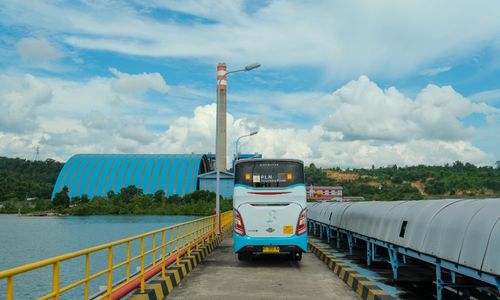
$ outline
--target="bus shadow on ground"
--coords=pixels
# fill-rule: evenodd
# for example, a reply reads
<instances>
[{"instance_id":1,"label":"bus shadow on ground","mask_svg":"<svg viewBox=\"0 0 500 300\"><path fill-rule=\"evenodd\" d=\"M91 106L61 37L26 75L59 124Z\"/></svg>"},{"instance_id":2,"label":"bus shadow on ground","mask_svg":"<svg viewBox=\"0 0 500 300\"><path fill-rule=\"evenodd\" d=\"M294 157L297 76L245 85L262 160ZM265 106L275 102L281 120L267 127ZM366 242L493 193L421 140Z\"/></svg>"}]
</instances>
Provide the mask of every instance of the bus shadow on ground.
<instances>
[{"instance_id":1,"label":"bus shadow on ground","mask_svg":"<svg viewBox=\"0 0 500 300\"><path fill-rule=\"evenodd\" d=\"M238 261L235 254L235 258L240 267L244 267L253 268L257 267L262 268L262 267L277 268L275 267L284 268L301 268L301 261L295 261L291 259L290 255L284 254L278 254L280 255L272 254L260 254L258 255L254 255L250 256Z\"/></svg>"}]
</instances>

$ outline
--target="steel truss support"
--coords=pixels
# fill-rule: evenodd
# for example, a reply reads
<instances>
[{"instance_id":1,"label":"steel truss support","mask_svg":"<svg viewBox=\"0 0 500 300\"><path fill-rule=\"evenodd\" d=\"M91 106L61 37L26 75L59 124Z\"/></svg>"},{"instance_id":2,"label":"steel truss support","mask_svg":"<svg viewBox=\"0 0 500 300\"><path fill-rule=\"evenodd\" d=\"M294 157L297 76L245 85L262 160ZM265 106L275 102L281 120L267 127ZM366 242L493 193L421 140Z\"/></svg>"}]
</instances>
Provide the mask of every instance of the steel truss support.
<instances>
[{"instance_id":1,"label":"steel truss support","mask_svg":"<svg viewBox=\"0 0 500 300\"><path fill-rule=\"evenodd\" d=\"M353 251L353 235L351 233L347 233L347 238L349 250L349 255L352 255Z\"/></svg>"},{"instance_id":2,"label":"steel truss support","mask_svg":"<svg viewBox=\"0 0 500 300\"><path fill-rule=\"evenodd\" d=\"M436 285L436 300L442 300L442 293L444 288L447 287L460 288L462 292L462 299L470 299L470 292L469 288L473 288L476 286L456 284L456 272L450 270L451 282L445 282L442 275L443 267L442 269L441 260L438 258L435 259Z\"/></svg>"},{"instance_id":3,"label":"steel truss support","mask_svg":"<svg viewBox=\"0 0 500 300\"><path fill-rule=\"evenodd\" d=\"M326 234L328 245L330 242L331 232L331 228L328 226L326 226Z\"/></svg>"},{"instance_id":4,"label":"steel truss support","mask_svg":"<svg viewBox=\"0 0 500 300\"><path fill-rule=\"evenodd\" d=\"M387 248L389 255L389 260L393 274L393 279L396 280L397 280L398 276L399 260L398 262L398 249L392 245L388 245L390 246Z\"/></svg>"},{"instance_id":5,"label":"steel truss support","mask_svg":"<svg viewBox=\"0 0 500 300\"><path fill-rule=\"evenodd\" d=\"M386 261L385 259L381 259L377 254L377 245L373 242L368 239L367 241L366 239L367 246L366 244L367 254L367 265L370 266L372 262L375 262Z\"/></svg>"},{"instance_id":6,"label":"steel truss support","mask_svg":"<svg viewBox=\"0 0 500 300\"><path fill-rule=\"evenodd\" d=\"M442 290L446 287L461 289L462 295L466 300L470 292L469 288L477 288L477 285L469 285L457 284L457 274L478 280L496 287L500 293L500 277L485 273L435 257L403 247L375 239L326 224L324 224L311 220L312 230L316 236L317 232L317 226L319 226L320 232L320 238L322 238L323 230L323 226L326 232L327 238L336 240L336 246L338 250L341 245L341 240L345 235L349 249L349 255L352 255L353 251L354 241L362 240L366 242L367 248L367 264L370 265L374 262L379 261L385 261L390 263L393 274L393 279L397 281L399 268L415 266L407 263L409 258L428 263L435 266L436 296L438 300L442 300ZM376 253L378 248L382 248L387 249L389 259L380 256ZM450 273L450 282L445 282L442 277L443 269Z\"/></svg>"}]
</instances>

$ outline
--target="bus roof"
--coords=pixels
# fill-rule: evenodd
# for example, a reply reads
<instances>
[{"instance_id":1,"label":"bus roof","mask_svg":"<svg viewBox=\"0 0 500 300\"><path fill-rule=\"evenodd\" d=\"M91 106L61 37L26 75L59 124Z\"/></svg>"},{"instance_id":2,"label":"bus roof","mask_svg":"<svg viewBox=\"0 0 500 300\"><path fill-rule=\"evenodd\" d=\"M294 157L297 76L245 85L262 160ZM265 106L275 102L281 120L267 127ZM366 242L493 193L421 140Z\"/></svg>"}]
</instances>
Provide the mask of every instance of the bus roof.
<instances>
[{"instance_id":1,"label":"bus roof","mask_svg":"<svg viewBox=\"0 0 500 300\"><path fill-rule=\"evenodd\" d=\"M285 159L281 158L277 159L265 158L250 158L248 159L241 159L237 161L236 161L235 165L246 162L256 162L254 161L263 162L294 162L299 163L303 165L304 164L302 160L296 159Z\"/></svg>"}]
</instances>

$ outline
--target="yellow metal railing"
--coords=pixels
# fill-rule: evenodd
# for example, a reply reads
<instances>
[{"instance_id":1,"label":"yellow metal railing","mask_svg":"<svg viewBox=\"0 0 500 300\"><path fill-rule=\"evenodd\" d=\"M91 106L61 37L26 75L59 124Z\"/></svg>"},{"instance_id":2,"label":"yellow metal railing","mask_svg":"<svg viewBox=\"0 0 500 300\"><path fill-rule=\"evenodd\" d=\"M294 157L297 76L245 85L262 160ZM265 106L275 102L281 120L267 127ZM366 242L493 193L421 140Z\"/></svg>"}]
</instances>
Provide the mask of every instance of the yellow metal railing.
<instances>
[{"instance_id":1,"label":"yellow metal railing","mask_svg":"<svg viewBox=\"0 0 500 300\"><path fill-rule=\"evenodd\" d=\"M52 291L38 299L59 299L62 294L83 285L83 299L89 299L91 290L91 281L106 275L106 289L99 298L111 299L114 292L135 280L139 280L141 292L145 290L145 282L154 271L160 268L159 272L165 277L165 268L172 262L180 264L180 257L186 253L190 255L191 249L199 247L217 235L217 221L215 216L210 216L178 224L135 236L82 250L24 265L0 272L0 283L6 278L6 296L8 300L14 299L14 280L20 274L34 271L45 267L52 266ZM84 277L61 287L61 263L78 258L84 259L85 263L83 267ZM107 257L106 264L99 267L99 271L91 273L91 255L101 251L107 251ZM222 232L232 226L234 212L230 211L221 214L220 224ZM125 278L119 282L113 278L113 271L120 269L125 267ZM125 257L116 263L117 255L114 250L120 246L125 248ZM132 244L139 243L139 255L132 256ZM131 274L131 267L133 262L139 263L139 271L135 274Z\"/></svg>"}]
</instances>

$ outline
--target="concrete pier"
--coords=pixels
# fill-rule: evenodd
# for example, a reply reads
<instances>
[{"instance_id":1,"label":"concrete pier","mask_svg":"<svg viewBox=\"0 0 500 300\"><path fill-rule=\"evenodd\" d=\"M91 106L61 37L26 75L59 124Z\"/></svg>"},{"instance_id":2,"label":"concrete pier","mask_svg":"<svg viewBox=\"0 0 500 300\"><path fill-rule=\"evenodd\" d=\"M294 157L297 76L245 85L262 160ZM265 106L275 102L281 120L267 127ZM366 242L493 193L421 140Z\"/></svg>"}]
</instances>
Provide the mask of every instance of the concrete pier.
<instances>
[{"instance_id":1,"label":"concrete pier","mask_svg":"<svg viewBox=\"0 0 500 300\"><path fill-rule=\"evenodd\" d=\"M173 291L167 298L172 299L360 299L356 293L336 276L326 265L311 253L307 253L303 255L302 261L298 262L291 261L283 257L276 257L270 256L257 258L252 261L239 261L232 251L232 238L227 238L200 264L191 272L187 276Z\"/></svg>"}]
</instances>

